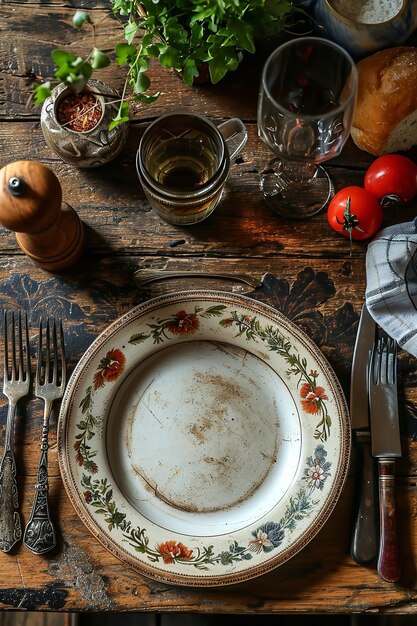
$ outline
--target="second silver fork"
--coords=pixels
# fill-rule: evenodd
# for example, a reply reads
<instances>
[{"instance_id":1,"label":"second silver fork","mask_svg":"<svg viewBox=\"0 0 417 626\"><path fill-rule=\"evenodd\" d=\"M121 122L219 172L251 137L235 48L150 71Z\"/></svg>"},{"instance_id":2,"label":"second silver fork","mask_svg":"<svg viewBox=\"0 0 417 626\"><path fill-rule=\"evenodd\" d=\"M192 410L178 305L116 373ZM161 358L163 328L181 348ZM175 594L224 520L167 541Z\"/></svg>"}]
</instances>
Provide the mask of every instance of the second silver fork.
<instances>
[{"instance_id":1,"label":"second silver fork","mask_svg":"<svg viewBox=\"0 0 417 626\"><path fill-rule=\"evenodd\" d=\"M35 395L44 400L44 412L41 443L41 451L38 469L37 483L35 487L35 497L31 515L25 529L24 538L24 543L33 553L42 554L53 549L56 544L56 534L51 515L49 499L48 460L48 444L49 421L54 400L62 398L65 389L66 379L65 346L61 321L49 318L45 321L41 318L39 328L38 351L38 357L35 381Z\"/></svg>"}]
</instances>

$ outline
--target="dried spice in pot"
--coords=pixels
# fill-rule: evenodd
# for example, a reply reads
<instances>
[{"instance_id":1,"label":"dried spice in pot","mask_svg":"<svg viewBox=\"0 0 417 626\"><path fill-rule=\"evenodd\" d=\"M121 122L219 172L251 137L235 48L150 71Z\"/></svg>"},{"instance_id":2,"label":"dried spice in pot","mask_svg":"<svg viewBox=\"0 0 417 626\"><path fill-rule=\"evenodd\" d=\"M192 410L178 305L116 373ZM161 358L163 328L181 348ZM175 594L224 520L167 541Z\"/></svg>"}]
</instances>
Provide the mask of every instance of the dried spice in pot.
<instances>
[{"instance_id":1,"label":"dried spice in pot","mask_svg":"<svg viewBox=\"0 0 417 626\"><path fill-rule=\"evenodd\" d=\"M87 92L83 92L79 94L72 94L62 98L57 109L57 119L60 124L76 132L87 132L91 130L97 125L101 118L102 114L102 108L100 102L93 94Z\"/></svg>"}]
</instances>

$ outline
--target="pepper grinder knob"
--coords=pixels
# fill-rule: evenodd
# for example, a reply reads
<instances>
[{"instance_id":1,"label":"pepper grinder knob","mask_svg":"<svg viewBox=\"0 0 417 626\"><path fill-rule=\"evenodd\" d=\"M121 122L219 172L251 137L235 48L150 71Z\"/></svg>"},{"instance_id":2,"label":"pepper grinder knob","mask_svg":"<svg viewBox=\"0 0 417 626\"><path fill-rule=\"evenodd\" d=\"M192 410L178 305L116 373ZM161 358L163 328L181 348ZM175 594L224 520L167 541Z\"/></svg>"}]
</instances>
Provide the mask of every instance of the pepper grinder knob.
<instances>
[{"instance_id":1,"label":"pepper grinder knob","mask_svg":"<svg viewBox=\"0 0 417 626\"><path fill-rule=\"evenodd\" d=\"M85 240L83 225L78 215L72 207L62 201L62 190L58 179L50 169L35 161L16 161L0 169L0 224L15 233L18 244L25 254L38 266L49 271L58 271L70 268L79 258L83 251Z\"/></svg>"}]
</instances>

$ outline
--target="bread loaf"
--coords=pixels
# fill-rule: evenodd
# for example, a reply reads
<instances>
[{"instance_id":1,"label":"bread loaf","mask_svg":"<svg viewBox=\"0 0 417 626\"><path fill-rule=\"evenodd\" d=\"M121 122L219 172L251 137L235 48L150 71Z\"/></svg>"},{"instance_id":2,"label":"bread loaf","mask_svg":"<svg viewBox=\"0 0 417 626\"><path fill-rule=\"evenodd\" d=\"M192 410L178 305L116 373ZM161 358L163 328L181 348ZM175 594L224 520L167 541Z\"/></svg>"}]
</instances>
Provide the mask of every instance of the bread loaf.
<instances>
[{"instance_id":1,"label":"bread loaf","mask_svg":"<svg viewBox=\"0 0 417 626\"><path fill-rule=\"evenodd\" d=\"M352 139L359 148L374 155L378 155L407 150L417 143L417 48L406 46L400 46L380 51L358 62L357 66L359 75L358 94L351 132Z\"/></svg>"}]
</instances>

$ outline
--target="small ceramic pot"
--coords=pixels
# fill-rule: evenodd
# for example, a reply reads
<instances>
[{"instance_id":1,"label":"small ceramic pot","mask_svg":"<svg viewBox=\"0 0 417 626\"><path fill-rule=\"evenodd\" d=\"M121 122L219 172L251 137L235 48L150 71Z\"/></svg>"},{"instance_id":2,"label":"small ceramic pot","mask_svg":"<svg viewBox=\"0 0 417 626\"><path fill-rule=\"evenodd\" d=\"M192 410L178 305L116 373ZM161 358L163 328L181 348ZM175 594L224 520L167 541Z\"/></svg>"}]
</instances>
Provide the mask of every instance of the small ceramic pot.
<instances>
[{"instance_id":1,"label":"small ceramic pot","mask_svg":"<svg viewBox=\"0 0 417 626\"><path fill-rule=\"evenodd\" d=\"M84 132L77 130L73 130L61 124L58 118L58 108L65 97L71 94L70 89L62 83L53 89L50 97L44 102L41 112L41 126L47 146L52 150L65 162L83 168L91 168L100 166L115 158L120 152L125 144L128 133L128 123L123 123L110 130L108 128L110 123L117 113L119 106L120 96L116 91L106 84L96 80L90 80L85 90L94 95L98 102L100 114L99 120L93 128Z\"/></svg>"},{"instance_id":2,"label":"small ceramic pot","mask_svg":"<svg viewBox=\"0 0 417 626\"><path fill-rule=\"evenodd\" d=\"M399 45L405 42L417 25L416 0L305 0L302 4L313 15L321 34L339 44L357 60L384 48Z\"/></svg>"}]
</instances>

